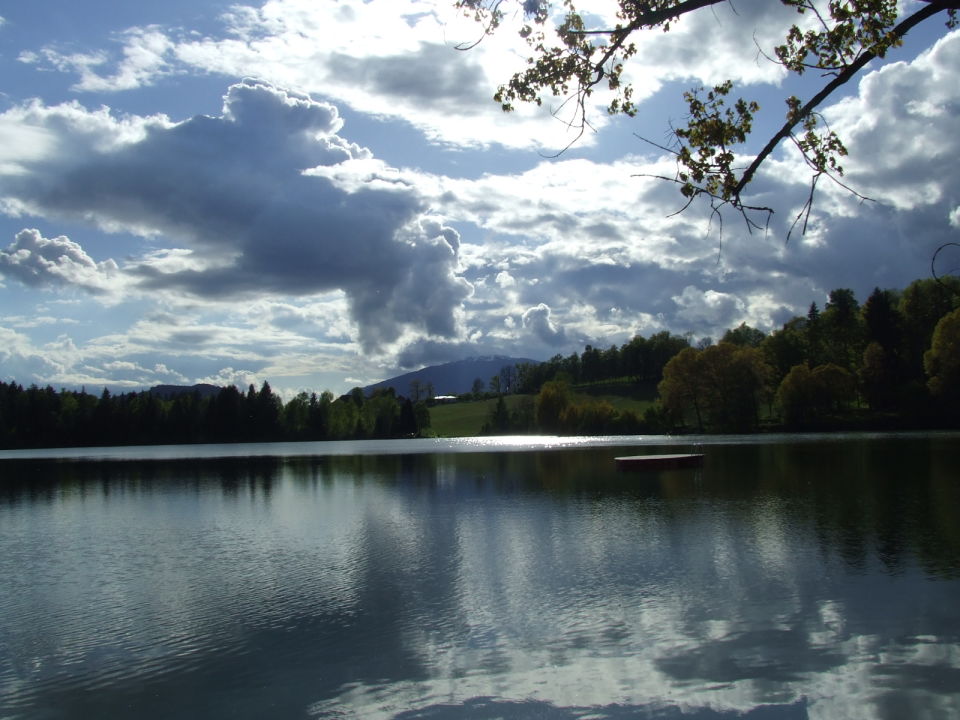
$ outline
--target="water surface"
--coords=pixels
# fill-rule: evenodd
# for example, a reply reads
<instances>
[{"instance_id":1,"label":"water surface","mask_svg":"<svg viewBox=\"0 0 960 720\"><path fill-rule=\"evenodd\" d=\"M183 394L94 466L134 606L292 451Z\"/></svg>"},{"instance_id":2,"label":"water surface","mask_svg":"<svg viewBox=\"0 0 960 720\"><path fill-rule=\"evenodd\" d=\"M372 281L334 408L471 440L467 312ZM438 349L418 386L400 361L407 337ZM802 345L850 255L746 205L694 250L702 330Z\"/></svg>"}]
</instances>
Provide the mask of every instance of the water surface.
<instances>
[{"instance_id":1,"label":"water surface","mask_svg":"<svg viewBox=\"0 0 960 720\"><path fill-rule=\"evenodd\" d=\"M960 709L960 449L957 434L707 440L703 469L645 474L616 472L613 455L684 451L692 440L639 439L627 449L617 440L466 443L403 445L248 446L166 449L121 449L46 454L0 460L0 718L729 718L950 717Z\"/></svg>"}]
</instances>

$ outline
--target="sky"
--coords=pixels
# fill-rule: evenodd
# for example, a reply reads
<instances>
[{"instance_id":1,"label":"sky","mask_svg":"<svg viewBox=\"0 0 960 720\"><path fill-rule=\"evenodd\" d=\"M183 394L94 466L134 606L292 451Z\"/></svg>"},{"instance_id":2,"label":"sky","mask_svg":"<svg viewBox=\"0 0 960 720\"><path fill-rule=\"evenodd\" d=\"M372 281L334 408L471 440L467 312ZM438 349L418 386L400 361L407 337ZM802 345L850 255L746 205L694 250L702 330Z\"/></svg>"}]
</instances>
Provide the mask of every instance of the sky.
<instances>
[{"instance_id":1,"label":"sky","mask_svg":"<svg viewBox=\"0 0 960 720\"><path fill-rule=\"evenodd\" d=\"M823 116L848 146L844 182L869 201L828 182L819 183L806 234L789 230L810 192L810 174L791 147L781 147L750 185L747 202L775 209L767 230L751 232L735 212L716 219L702 202L685 210L676 186L651 176L674 174L675 162L657 146L684 117L683 90L728 79L761 105L749 156L783 120L785 95L811 96L820 78L792 78L765 57L799 15L770 0L738 0L686 16L669 31L644 35L628 71L640 109L637 118L608 117L602 92L588 110L592 129L576 139L558 101L505 114L492 99L496 87L524 64L524 47L512 30L523 19L510 11L502 31L464 52L457 46L479 39L479 26L458 14L449 0L277 0L236 4L219 0L109 1L0 3L0 380L89 390L135 391L159 384L269 384L283 395L328 389L338 393L421 367L473 356L498 355L543 359L665 331L713 340L743 322L768 332L840 287L853 289L862 302L874 287L900 288L929 273L936 247L960 240L960 35L935 17L824 105ZM583 2L601 26L617 3Z\"/></svg>"}]
</instances>

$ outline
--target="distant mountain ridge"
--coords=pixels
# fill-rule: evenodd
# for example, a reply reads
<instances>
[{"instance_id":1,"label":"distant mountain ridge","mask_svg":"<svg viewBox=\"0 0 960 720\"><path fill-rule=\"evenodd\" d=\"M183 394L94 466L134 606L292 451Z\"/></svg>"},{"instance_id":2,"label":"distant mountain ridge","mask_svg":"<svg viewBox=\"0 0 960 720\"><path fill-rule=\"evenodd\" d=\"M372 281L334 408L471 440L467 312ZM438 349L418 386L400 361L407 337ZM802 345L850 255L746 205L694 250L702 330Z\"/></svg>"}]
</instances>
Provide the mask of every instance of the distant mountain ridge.
<instances>
[{"instance_id":1,"label":"distant mountain ridge","mask_svg":"<svg viewBox=\"0 0 960 720\"><path fill-rule=\"evenodd\" d=\"M201 398L217 396L223 388L209 384L197 384L192 386L170 385L158 385L150 388L150 394L169 399L182 394L190 394L197 393Z\"/></svg>"},{"instance_id":2,"label":"distant mountain ridge","mask_svg":"<svg viewBox=\"0 0 960 720\"><path fill-rule=\"evenodd\" d=\"M397 395L410 396L412 381L420 381L422 393L426 391L426 385L432 384L434 395L457 395L471 392L474 380L478 378L482 380L486 391L491 377L498 375L504 366L515 366L522 363L540 364L540 361L524 358L518 358L503 356L487 356L470 358L427 367L375 383L362 388L367 396L377 390L392 387Z\"/></svg>"}]
</instances>

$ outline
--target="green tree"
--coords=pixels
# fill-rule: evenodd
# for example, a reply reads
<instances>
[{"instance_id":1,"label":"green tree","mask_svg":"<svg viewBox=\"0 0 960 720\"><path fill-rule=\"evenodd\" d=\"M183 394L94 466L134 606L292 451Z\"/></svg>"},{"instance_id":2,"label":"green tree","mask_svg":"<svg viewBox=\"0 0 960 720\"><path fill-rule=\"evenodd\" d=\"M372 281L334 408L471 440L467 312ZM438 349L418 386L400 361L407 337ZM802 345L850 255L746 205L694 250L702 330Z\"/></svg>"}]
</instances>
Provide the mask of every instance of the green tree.
<instances>
[{"instance_id":1,"label":"green tree","mask_svg":"<svg viewBox=\"0 0 960 720\"><path fill-rule=\"evenodd\" d=\"M855 393L855 382L853 377L846 369L831 364L818 366L812 370L805 364L794 366L779 385L776 396L784 421L788 426L800 429L811 428L823 423L829 416L834 416L843 411L852 400Z\"/></svg>"},{"instance_id":2,"label":"green tree","mask_svg":"<svg viewBox=\"0 0 960 720\"><path fill-rule=\"evenodd\" d=\"M411 380L409 386L409 396L413 403L419 402L422 390L421 386L422 384L420 380L415 378L416 379Z\"/></svg>"},{"instance_id":3,"label":"green tree","mask_svg":"<svg viewBox=\"0 0 960 720\"><path fill-rule=\"evenodd\" d=\"M364 403L361 409L361 417L364 437L383 438L392 438L399 432L401 408L393 388L389 387L376 393Z\"/></svg>"},{"instance_id":4,"label":"green tree","mask_svg":"<svg viewBox=\"0 0 960 720\"><path fill-rule=\"evenodd\" d=\"M281 415L281 425L283 429L283 436L288 439L305 440L309 435L310 405L312 398L305 392L300 392L283 407Z\"/></svg>"},{"instance_id":5,"label":"green tree","mask_svg":"<svg viewBox=\"0 0 960 720\"><path fill-rule=\"evenodd\" d=\"M639 382L644 376L644 366L647 360L648 351L647 344L647 340L643 337L638 335L634 337L627 343L622 346L621 352L624 374Z\"/></svg>"},{"instance_id":6,"label":"green tree","mask_svg":"<svg viewBox=\"0 0 960 720\"><path fill-rule=\"evenodd\" d=\"M777 385L793 367L808 360L808 319L804 317L795 317L785 323L782 328L774 331L766 337L760 346L768 363L773 367Z\"/></svg>"},{"instance_id":7,"label":"green tree","mask_svg":"<svg viewBox=\"0 0 960 720\"><path fill-rule=\"evenodd\" d=\"M473 380L472 386L471 393L474 399L479 399L483 395L484 389L484 381L478 377Z\"/></svg>"},{"instance_id":8,"label":"green tree","mask_svg":"<svg viewBox=\"0 0 960 720\"><path fill-rule=\"evenodd\" d=\"M331 405L334 399L333 394L328 390L317 396L316 393L311 393L310 399L308 424L309 428L309 438L316 440L320 440L328 438L330 431L330 423Z\"/></svg>"},{"instance_id":9,"label":"green tree","mask_svg":"<svg viewBox=\"0 0 960 720\"><path fill-rule=\"evenodd\" d=\"M826 364L832 363L851 371L856 371L864 349L864 336L863 321L858 303L852 289L836 289L830 292L828 301L823 312L819 318L819 324Z\"/></svg>"},{"instance_id":10,"label":"green tree","mask_svg":"<svg viewBox=\"0 0 960 720\"><path fill-rule=\"evenodd\" d=\"M702 351L687 346L667 362L663 370L663 377L658 386L658 391L662 405L674 423L683 424L685 416L692 411L698 432L704 432L705 388L702 381L701 362Z\"/></svg>"},{"instance_id":11,"label":"green tree","mask_svg":"<svg viewBox=\"0 0 960 720\"><path fill-rule=\"evenodd\" d=\"M502 434L510 431L510 418L503 395L499 395L497 401L481 431L484 434Z\"/></svg>"},{"instance_id":12,"label":"green tree","mask_svg":"<svg viewBox=\"0 0 960 720\"><path fill-rule=\"evenodd\" d=\"M713 428L721 431L742 432L753 430L759 426L761 408L767 398L773 371L764 359L761 350L751 347L739 347L730 343L721 342L702 351L700 362L710 423Z\"/></svg>"},{"instance_id":13,"label":"green tree","mask_svg":"<svg viewBox=\"0 0 960 720\"><path fill-rule=\"evenodd\" d=\"M509 394L515 392L516 388L517 376L516 366L511 364L502 367L499 374L501 387L501 392Z\"/></svg>"},{"instance_id":14,"label":"green tree","mask_svg":"<svg viewBox=\"0 0 960 720\"><path fill-rule=\"evenodd\" d=\"M901 344L901 333L902 319L898 308L899 300L898 294L891 290L881 290L876 287L862 307L862 312L867 342L876 342L883 348L892 352L896 352Z\"/></svg>"},{"instance_id":15,"label":"green tree","mask_svg":"<svg viewBox=\"0 0 960 720\"><path fill-rule=\"evenodd\" d=\"M350 398L345 396L331 403L329 419L329 438L334 439L349 439L355 437L358 428L359 414L358 406Z\"/></svg>"},{"instance_id":16,"label":"green tree","mask_svg":"<svg viewBox=\"0 0 960 720\"><path fill-rule=\"evenodd\" d=\"M425 401L420 401L414 405L414 412L416 420L418 434L422 434L427 429L431 427L431 419L429 409Z\"/></svg>"},{"instance_id":17,"label":"green tree","mask_svg":"<svg viewBox=\"0 0 960 720\"><path fill-rule=\"evenodd\" d=\"M759 347L766 337L765 333L748 325L744 322L737 327L726 331L720 341L744 347Z\"/></svg>"},{"instance_id":18,"label":"green tree","mask_svg":"<svg viewBox=\"0 0 960 720\"><path fill-rule=\"evenodd\" d=\"M931 394L939 400L945 408L949 409L953 415L959 415L958 406L960 399L960 308L944 316L937 324L933 334L931 346L924 356L925 369L929 378L928 384Z\"/></svg>"},{"instance_id":19,"label":"green tree","mask_svg":"<svg viewBox=\"0 0 960 720\"><path fill-rule=\"evenodd\" d=\"M792 95L785 98L786 120L770 135L760 151L742 159L736 153L753 131L753 117L759 108L756 102L734 96L731 80L684 93L688 111L686 124L671 126L672 143L678 166L675 181L686 198L706 196L715 204L728 203L744 212L749 209L741 196L759 168L782 142L789 141L802 153L813 174L813 188L823 174L835 178L844 174L841 162L846 150L840 138L821 122L818 108L847 82L858 75L870 61L899 46L910 29L939 15L950 28L955 25L958 0L921 0L920 7L908 6L910 14L903 13L897 0L870 0L819 2L812 0L779 0L784 5L815 16L820 24L808 29L793 25L778 46L759 50L797 76L809 71L822 79L820 89L806 100ZM515 0L525 18L518 30L531 52L526 67L497 89L494 99L508 112L519 102L542 104L544 97L560 97L577 112L572 122L585 130L590 98L596 88L606 88L614 94L606 111L634 116L637 111L627 69L642 47L638 41L642 34L668 30L686 14L704 12L726 0L618 0L617 21L611 26L595 26L588 10L580 10L576 1ZM510 0L459 0L454 4L482 23L485 33L493 33L509 15Z\"/></svg>"},{"instance_id":20,"label":"green tree","mask_svg":"<svg viewBox=\"0 0 960 720\"><path fill-rule=\"evenodd\" d=\"M960 305L960 279L950 276L942 278L938 281L931 278L915 280L901 293L899 309L903 322L902 359L906 379L924 380L924 354L931 346L934 330L940 319Z\"/></svg>"},{"instance_id":21,"label":"green tree","mask_svg":"<svg viewBox=\"0 0 960 720\"><path fill-rule=\"evenodd\" d=\"M600 350L587 344L580 358L581 377L584 382L592 382L598 380L602 377L602 362Z\"/></svg>"},{"instance_id":22,"label":"green tree","mask_svg":"<svg viewBox=\"0 0 960 720\"><path fill-rule=\"evenodd\" d=\"M418 429L416 416L413 404L409 398L404 398L400 404L399 422L396 431L397 435L403 437L412 437L418 435Z\"/></svg>"},{"instance_id":23,"label":"green tree","mask_svg":"<svg viewBox=\"0 0 960 720\"><path fill-rule=\"evenodd\" d=\"M759 424L761 407L768 397L773 370L766 362L761 351L757 348L737 346L731 343L722 342L701 350L686 348L668 362L658 388L662 405L677 422L693 413L700 431L707 429L723 431L741 432L755 429Z\"/></svg>"},{"instance_id":24,"label":"green tree","mask_svg":"<svg viewBox=\"0 0 960 720\"><path fill-rule=\"evenodd\" d=\"M267 381L264 381L255 396L252 408L248 407L248 412L251 419L251 436L257 440L274 440L280 436L279 427L281 404L280 398L273 394L272 389Z\"/></svg>"},{"instance_id":25,"label":"green tree","mask_svg":"<svg viewBox=\"0 0 960 720\"><path fill-rule=\"evenodd\" d=\"M896 404L898 375L894 352L886 349L878 341L872 341L867 346L864 351L859 374L863 395L872 410L882 410L891 408Z\"/></svg>"},{"instance_id":26,"label":"green tree","mask_svg":"<svg viewBox=\"0 0 960 720\"><path fill-rule=\"evenodd\" d=\"M648 352L645 367L646 380L658 383L662 379L665 366L672 358L684 349L690 346L689 338L672 334L667 331L662 331L651 336L647 343Z\"/></svg>"}]
</instances>

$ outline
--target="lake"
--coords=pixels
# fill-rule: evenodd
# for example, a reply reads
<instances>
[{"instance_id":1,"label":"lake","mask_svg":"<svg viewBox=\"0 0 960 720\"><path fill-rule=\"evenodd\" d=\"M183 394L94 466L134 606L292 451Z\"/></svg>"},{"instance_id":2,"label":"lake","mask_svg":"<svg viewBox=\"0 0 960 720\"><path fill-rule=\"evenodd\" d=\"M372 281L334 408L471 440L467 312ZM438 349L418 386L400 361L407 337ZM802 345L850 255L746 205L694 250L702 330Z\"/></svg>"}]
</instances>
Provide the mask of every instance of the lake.
<instances>
[{"instance_id":1,"label":"lake","mask_svg":"<svg viewBox=\"0 0 960 720\"><path fill-rule=\"evenodd\" d=\"M514 438L0 452L0 719L123 718L623 719L936 718L960 717L960 434L656 438ZM616 471L614 456L694 451L705 453L703 468L652 473Z\"/></svg>"}]
</instances>

